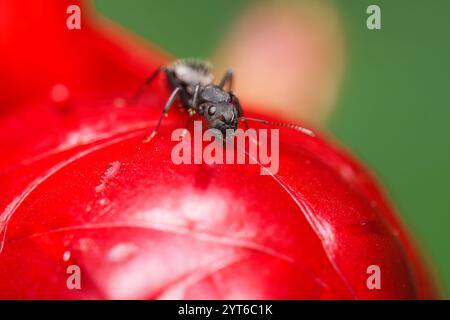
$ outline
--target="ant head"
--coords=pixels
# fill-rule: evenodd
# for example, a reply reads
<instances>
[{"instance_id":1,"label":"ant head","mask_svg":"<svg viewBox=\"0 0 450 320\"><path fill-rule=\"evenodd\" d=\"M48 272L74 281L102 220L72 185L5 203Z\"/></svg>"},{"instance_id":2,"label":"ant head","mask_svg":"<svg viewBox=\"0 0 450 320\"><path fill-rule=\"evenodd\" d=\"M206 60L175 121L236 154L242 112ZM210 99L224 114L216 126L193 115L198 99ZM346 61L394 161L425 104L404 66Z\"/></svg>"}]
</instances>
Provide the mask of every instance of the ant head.
<instances>
[{"instance_id":1,"label":"ant head","mask_svg":"<svg viewBox=\"0 0 450 320\"><path fill-rule=\"evenodd\" d=\"M212 103L207 106L204 110L205 117L208 125L208 128L213 129L220 130L224 138L226 135L226 130L229 129L236 130L238 126L239 114L237 109L235 105L231 103L227 102L221 102L219 103Z\"/></svg>"}]
</instances>

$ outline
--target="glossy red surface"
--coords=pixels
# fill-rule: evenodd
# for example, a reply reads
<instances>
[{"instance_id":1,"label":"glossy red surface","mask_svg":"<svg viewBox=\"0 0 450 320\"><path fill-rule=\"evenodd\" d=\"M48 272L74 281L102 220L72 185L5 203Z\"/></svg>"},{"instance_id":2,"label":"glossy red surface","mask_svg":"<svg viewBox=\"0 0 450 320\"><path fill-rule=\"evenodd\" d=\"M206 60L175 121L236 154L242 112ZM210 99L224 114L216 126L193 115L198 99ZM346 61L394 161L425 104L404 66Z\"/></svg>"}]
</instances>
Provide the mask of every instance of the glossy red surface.
<instances>
[{"instance_id":1,"label":"glossy red surface","mask_svg":"<svg viewBox=\"0 0 450 320\"><path fill-rule=\"evenodd\" d=\"M10 80L2 77L0 100L4 107L0 116L0 234L0 298L123 299L387 299L432 298L437 296L421 259L371 176L347 154L321 138L312 138L287 129L280 129L280 168L277 175L261 176L259 165L175 165L169 158L174 142L170 141L171 130L184 126L186 115L178 108L172 110L155 139L148 144L141 143L154 124L169 93L162 78L147 94L139 107L127 105L126 100L146 75L167 59L153 49L146 53L114 27L94 26L91 22L75 36L52 26L52 21L65 17L65 1L41 1L47 3L48 13L46 21L39 31L47 36L34 44L34 59L28 58L26 45L11 38L7 42L16 54L2 53L0 63ZM69 290L66 286L68 265L77 265L81 268L82 290ZM369 290L366 285L368 265L381 267L381 290ZM12 18L6 23L8 34L19 35L24 26ZM3 0L0 12L14 16L17 2Z\"/></svg>"}]
</instances>

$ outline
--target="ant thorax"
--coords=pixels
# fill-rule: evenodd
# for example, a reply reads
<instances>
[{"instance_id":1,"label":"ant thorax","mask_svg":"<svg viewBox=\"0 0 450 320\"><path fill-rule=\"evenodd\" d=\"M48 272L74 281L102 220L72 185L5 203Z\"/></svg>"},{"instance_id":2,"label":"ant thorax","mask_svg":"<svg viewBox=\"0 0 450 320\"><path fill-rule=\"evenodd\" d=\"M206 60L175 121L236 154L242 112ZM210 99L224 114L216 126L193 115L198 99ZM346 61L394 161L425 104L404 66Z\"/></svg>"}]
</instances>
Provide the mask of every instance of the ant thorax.
<instances>
[{"instance_id":1,"label":"ant thorax","mask_svg":"<svg viewBox=\"0 0 450 320\"><path fill-rule=\"evenodd\" d=\"M175 76L179 81L185 85L187 90L190 91L198 84L201 86L205 86L211 83L214 79L210 65L207 62L199 60L200 61L185 61L181 60L173 64L173 65L170 69L172 70ZM192 94L194 92L188 92Z\"/></svg>"}]
</instances>

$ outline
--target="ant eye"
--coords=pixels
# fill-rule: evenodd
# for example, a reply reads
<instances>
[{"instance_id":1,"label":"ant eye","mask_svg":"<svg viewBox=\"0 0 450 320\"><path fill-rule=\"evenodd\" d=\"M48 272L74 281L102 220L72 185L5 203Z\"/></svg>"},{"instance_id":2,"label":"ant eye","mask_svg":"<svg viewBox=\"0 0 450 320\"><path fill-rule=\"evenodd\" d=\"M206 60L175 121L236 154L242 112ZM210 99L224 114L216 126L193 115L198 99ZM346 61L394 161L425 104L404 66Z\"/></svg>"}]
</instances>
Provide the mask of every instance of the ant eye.
<instances>
[{"instance_id":1,"label":"ant eye","mask_svg":"<svg viewBox=\"0 0 450 320\"><path fill-rule=\"evenodd\" d=\"M214 115L216 111L216 107L214 106L210 107L208 110L208 114L212 116L213 115Z\"/></svg>"}]
</instances>

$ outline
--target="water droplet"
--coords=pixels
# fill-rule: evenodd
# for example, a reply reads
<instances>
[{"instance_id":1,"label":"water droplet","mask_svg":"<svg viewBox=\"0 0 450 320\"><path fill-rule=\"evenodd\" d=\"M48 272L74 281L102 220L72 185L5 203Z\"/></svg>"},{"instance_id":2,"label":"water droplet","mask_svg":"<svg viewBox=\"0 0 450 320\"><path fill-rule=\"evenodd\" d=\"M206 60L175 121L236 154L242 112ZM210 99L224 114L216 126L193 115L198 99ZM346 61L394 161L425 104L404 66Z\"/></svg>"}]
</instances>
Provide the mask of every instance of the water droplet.
<instances>
[{"instance_id":1,"label":"water droplet","mask_svg":"<svg viewBox=\"0 0 450 320\"><path fill-rule=\"evenodd\" d=\"M53 102L57 103L61 103L66 102L69 98L70 94L69 90L66 85L60 84L56 84L51 88L50 93L50 98Z\"/></svg>"},{"instance_id":2,"label":"water droplet","mask_svg":"<svg viewBox=\"0 0 450 320\"><path fill-rule=\"evenodd\" d=\"M70 260L71 256L71 252L67 250L66 250L63 255L63 261L67 261L66 262Z\"/></svg>"}]
</instances>

